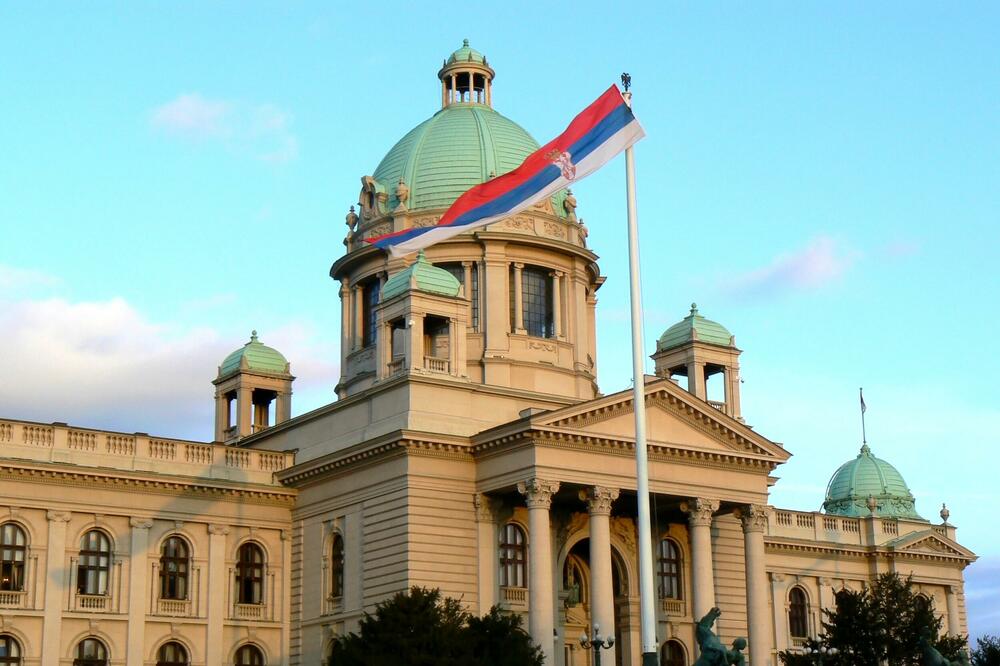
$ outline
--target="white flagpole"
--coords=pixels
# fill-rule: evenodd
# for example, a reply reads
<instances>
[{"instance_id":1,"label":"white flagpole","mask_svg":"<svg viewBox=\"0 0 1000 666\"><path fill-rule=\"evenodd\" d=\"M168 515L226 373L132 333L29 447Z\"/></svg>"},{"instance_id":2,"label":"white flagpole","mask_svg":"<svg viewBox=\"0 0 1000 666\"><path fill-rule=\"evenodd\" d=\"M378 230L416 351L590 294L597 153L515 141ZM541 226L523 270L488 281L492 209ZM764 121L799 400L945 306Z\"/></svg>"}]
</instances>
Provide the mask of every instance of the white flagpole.
<instances>
[{"instance_id":1,"label":"white flagpole","mask_svg":"<svg viewBox=\"0 0 1000 666\"><path fill-rule=\"evenodd\" d=\"M656 635L655 602L653 576L646 428L645 390L643 354L644 350L638 239L634 157L632 146L625 150L627 202L629 262L630 268L630 294L633 364L633 394L635 425L635 447L637 478L639 580L642 657L642 666L658 666L658 645ZM631 108L630 76L622 74L625 104Z\"/></svg>"}]
</instances>

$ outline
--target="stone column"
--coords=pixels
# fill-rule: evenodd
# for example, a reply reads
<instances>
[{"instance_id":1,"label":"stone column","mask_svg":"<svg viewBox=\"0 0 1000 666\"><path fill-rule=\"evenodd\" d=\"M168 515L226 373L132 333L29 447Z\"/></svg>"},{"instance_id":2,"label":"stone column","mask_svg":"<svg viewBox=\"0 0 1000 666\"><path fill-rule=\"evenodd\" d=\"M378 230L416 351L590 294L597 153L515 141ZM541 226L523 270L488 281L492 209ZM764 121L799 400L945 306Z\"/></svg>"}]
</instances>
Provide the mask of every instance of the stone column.
<instances>
[{"instance_id":1,"label":"stone column","mask_svg":"<svg viewBox=\"0 0 1000 666\"><path fill-rule=\"evenodd\" d=\"M242 437L249 436L252 432L253 417L252 388L240 386L237 390L237 436Z\"/></svg>"},{"instance_id":2,"label":"stone column","mask_svg":"<svg viewBox=\"0 0 1000 666\"><path fill-rule=\"evenodd\" d=\"M715 606L714 569L712 553L711 527L714 513L718 510L720 504L719 500L693 498L681 504L682 510L688 513L692 556L692 616L697 621Z\"/></svg>"},{"instance_id":3,"label":"stone column","mask_svg":"<svg viewBox=\"0 0 1000 666\"><path fill-rule=\"evenodd\" d=\"M514 263L514 332L520 334L526 334L523 323L522 277L523 263Z\"/></svg>"},{"instance_id":4,"label":"stone column","mask_svg":"<svg viewBox=\"0 0 1000 666\"><path fill-rule=\"evenodd\" d=\"M229 601L227 594L229 587L226 565L227 536L231 530L227 526L215 524L208 525L209 539L207 601L207 634L210 638L206 647L206 664L223 664L225 657L222 643L223 629Z\"/></svg>"},{"instance_id":5,"label":"stone column","mask_svg":"<svg viewBox=\"0 0 1000 666\"><path fill-rule=\"evenodd\" d=\"M131 542L129 565L128 610L128 620L126 662L127 666L143 666L144 632L148 600L146 575L149 540L149 530L153 524L153 520L141 518L130 518Z\"/></svg>"},{"instance_id":6,"label":"stone column","mask_svg":"<svg viewBox=\"0 0 1000 666\"><path fill-rule=\"evenodd\" d=\"M357 350L362 349L364 345L363 338L363 305L364 295L362 286L356 285L353 289L353 305L352 322L353 342L352 349Z\"/></svg>"},{"instance_id":7,"label":"stone column","mask_svg":"<svg viewBox=\"0 0 1000 666\"><path fill-rule=\"evenodd\" d=\"M563 339L562 324L562 279L563 273L559 271L555 271L550 274L552 278L553 300L553 336L558 339Z\"/></svg>"},{"instance_id":8,"label":"stone column","mask_svg":"<svg viewBox=\"0 0 1000 666\"><path fill-rule=\"evenodd\" d=\"M781 573L772 573L770 577L774 628L777 649L786 650L792 647L788 626L787 589L786 576Z\"/></svg>"},{"instance_id":9,"label":"stone column","mask_svg":"<svg viewBox=\"0 0 1000 666\"><path fill-rule=\"evenodd\" d=\"M687 363L688 381L688 392L702 399L707 399L705 378L704 371L704 365L696 362Z\"/></svg>"},{"instance_id":10,"label":"stone column","mask_svg":"<svg viewBox=\"0 0 1000 666\"><path fill-rule=\"evenodd\" d=\"M547 665L555 663L554 630L553 574L549 510L552 496L559 488L559 482L535 478L518 483L518 491L525 496L529 515L528 558L529 634L541 648Z\"/></svg>"},{"instance_id":11,"label":"stone column","mask_svg":"<svg viewBox=\"0 0 1000 666\"><path fill-rule=\"evenodd\" d=\"M341 282L340 294L341 302L341 367L341 378L346 377L347 357L351 349L351 290L346 279Z\"/></svg>"},{"instance_id":12,"label":"stone column","mask_svg":"<svg viewBox=\"0 0 1000 666\"><path fill-rule=\"evenodd\" d=\"M290 626L291 606L291 571L292 535L289 529L281 529L280 534L282 559L281 564L280 605L276 604L278 608L278 619L281 623L281 638L282 652L280 666L289 666L291 651L290 646L291 630Z\"/></svg>"},{"instance_id":13,"label":"stone column","mask_svg":"<svg viewBox=\"0 0 1000 666\"><path fill-rule=\"evenodd\" d=\"M953 636L961 636L960 616L958 600L959 586L952 585L945 587L947 611L948 616L947 621L948 633Z\"/></svg>"},{"instance_id":14,"label":"stone column","mask_svg":"<svg viewBox=\"0 0 1000 666\"><path fill-rule=\"evenodd\" d=\"M500 501L481 493L473 496L473 501L476 513L477 529L478 579L479 611L480 615L485 614L494 605L498 602L497 596L498 584L498 566L497 547L498 543L496 511Z\"/></svg>"},{"instance_id":15,"label":"stone column","mask_svg":"<svg viewBox=\"0 0 1000 666\"><path fill-rule=\"evenodd\" d=\"M44 589L43 628L41 645L42 653L41 666L56 666L60 663L61 633L61 625L65 585L69 578L65 560L67 524L72 516L70 512L47 510L48 527L46 557L46 576Z\"/></svg>"},{"instance_id":16,"label":"stone column","mask_svg":"<svg viewBox=\"0 0 1000 666\"><path fill-rule=\"evenodd\" d=\"M284 422L291 418L291 391L278 393L276 399L276 417L275 424Z\"/></svg>"},{"instance_id":17,"label":"stone column","mask_svg":"<svg viewBox=\"0 0 1000 666\"><path fill-rule=\"evenodd\" d=\"M467 311L467 319L469 330L475 330L473 319L472 308L474 296L472 290L472 277L473 263L470 261L464 261L462 264L464 271L463 291L464 295L469 301L469 305Z\"/></svg>"},{"instance_id":18,"label":"stone column","mask_svg":"<svg viewBox=\"0 0 1000 666\"><path fill-rule=\"evenodd\" d=\"M765 565L764 534L767 526L768 512L766 505L753 504L737 508L734 512L742 523L744 538L748 638L751 666L770 666L772 649L771 620L768 605L767 575Z\"/></svg>"},{"instance_id":19,"label":"stone column","mask_svg":"<svg viewBox=\"0 0 1000 666\"><path fill-rule=\"evenodd\" d=\"M406 354L406 358L405 363L408 370L416 368L422 370L424 366L424 318L423 314L411 312L406 318L406 340L404 353Z\"/></svg>"},{"instance_id":20,"label":"stone column","mask_svg":"<svg viewBox=\"0 0 1000 666\"><path fill-rule=\"evenodd\" d=\"M612 503L619 495L618 489L595 486L580 492L581 499L586 500L590 517L589 525L590 529L591 609L591 624L599 625L602 636L614 635L614 595L612 571L612 560L610 536L610 516ZM605 651L602 657L609 664L615 664L614 647Z\"/></svg>"}]
</instances>

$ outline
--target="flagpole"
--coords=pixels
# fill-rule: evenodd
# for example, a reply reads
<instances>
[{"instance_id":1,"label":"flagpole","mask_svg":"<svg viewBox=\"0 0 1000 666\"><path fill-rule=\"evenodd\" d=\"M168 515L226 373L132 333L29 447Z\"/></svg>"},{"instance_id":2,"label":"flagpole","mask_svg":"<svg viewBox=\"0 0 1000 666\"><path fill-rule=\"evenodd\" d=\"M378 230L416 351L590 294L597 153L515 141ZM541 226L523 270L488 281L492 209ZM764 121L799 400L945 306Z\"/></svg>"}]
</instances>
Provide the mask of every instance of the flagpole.
<instances>
[{"instance_id":1,"label":"flagpole","mask_svg":"<svg viewBox=\"0 0 1000 666\"><path fill-rule=\"evenodd\" d=\"M866 407L863 396L863 388L859 388L859 392L861 415L861 419L863 439L863 444L867 444L866 438L865 421L865 417Z\"/></svg>"},{"instance_id":2,"label":"flagpole","mask_svg":"<svg viewBox=\"0 0 1000 666\"><path fill-rule=\"evenodd\" d=\"M641 298L634 158L633 149L630 145L625 151L630 282L630 294L633 364L633 396L635 423L635 448L637 477L639 582L642 656L642 666L658 666L658 645L656 637L650 511L645 409L643 320ZM623 74L622 81L625 91L623 95L626 105L631 108L630 76Z\"/></svg>"}]
</instances>

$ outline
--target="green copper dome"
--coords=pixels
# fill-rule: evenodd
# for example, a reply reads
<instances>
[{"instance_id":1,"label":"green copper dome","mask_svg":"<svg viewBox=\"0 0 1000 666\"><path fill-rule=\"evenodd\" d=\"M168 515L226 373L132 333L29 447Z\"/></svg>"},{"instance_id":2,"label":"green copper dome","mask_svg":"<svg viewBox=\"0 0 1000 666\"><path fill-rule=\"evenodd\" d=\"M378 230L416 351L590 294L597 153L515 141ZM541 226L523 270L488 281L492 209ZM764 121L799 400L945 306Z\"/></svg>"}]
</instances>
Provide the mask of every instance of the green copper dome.
<instances>
[{"instance_id":1,"label":"green copper dome","mask_svg":"<svg viewBox=\"0 0 1000 666\"><path fill-rule=\"evenodd\" d=\"M462 47L452 53L448 59L446 64L452 64L458 62L473 62L481 64L485 64L485 57L481 53L470 47L468 39L464 39Z\"/></svg>"},{"instance_id":2,"label":"green copper dome","mask_svg":"<svg viewBox=\"0 0 1000 666\"><path fill-rule=\"evenodd\" d=\"M657 343L657 351L661 351L682 345L692 341L696 341L725 346L731 346L733 336L725 327L718 323L707 319L698 313L696 304L692 302L690 314L681 321L667 329L661 336Z\"/></svg>"},{"instance_id":3,"label":"green copper dome","mask_svg":"<svg viewBox=\"0 0 1000 666\"><path fill-rule=\"evenodd\" d=\"M287 374L289 370L289 364L283 355L278 351L259 342L256 330L251 333L250 341L241 348L228 355L220 366L219 378L238 371L242 368L254 371L275 374Z\"/></svg>"},{"instance_id":4,"label":"green copper dome","mask_svg":"<svg viewBox=\"0 0 1000 666\"><path fill-rule=\"evenodd\" d=\"M873 497L877 505L876 515L887 518L903 518L924 520L915 510L915 499L901 475L891 464L872 455L870 448L865 444L856 458L842 465L835 473L828 484L823 508L826 513L854 517L866 517L872 514L867 506L869 496Z\"/></svg>"},{"instance_id":5,"label":"green copper dome","mask_svg":"<svg viewBox=\"0 0 1000 666\"><path fill-rule=\"evenodd\" d=\"M449 272L441 268L436 267L426 259L424 252L420 251L415 262L405 269L391 276L386 282L381 293L381 299L385 301L405 292L413 282L416 289L424 292L454 297L459 294L461 286L458 280Z\"/></svg>"}]
</instances>

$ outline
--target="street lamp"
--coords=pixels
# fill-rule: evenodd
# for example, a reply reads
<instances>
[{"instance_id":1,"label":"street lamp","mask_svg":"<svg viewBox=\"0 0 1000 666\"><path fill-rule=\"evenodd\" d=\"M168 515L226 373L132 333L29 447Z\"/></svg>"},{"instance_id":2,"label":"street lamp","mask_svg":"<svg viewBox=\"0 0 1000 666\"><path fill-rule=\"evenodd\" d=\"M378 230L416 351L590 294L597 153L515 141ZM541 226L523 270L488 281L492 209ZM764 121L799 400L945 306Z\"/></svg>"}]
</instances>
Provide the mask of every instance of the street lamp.
<instances>
[{"instance_id":1,"label":"street lamp","mask_svg":"<svg viewBox=\"0 0 1000 666\"><path fill-rule=\"evenodd\" d=\"M614 644L615 640L613 634L602 639L599 632L599 624L595 623L593 627L593 634L589 639L585 632L581 634L579 641L582 648L587 649L593 649L594 653L594 666L600 666L601 662L600 655L600 649L610 649Z\"/></svg>"},{"instance_id":2,"label":"street lamp","mask_svg":"<svg viewBox=\"0 0 1000 666\"><path fill-rule=\"evenodd\" d=\"M807 647L803 648L803 654L815 659L818 666L822 666L824 662L824 657L829 656L834 657L839 651L834 647L828 648L824 646L817 647Z\"/></svg>"}]
</instances>

